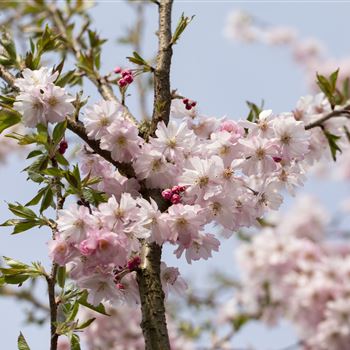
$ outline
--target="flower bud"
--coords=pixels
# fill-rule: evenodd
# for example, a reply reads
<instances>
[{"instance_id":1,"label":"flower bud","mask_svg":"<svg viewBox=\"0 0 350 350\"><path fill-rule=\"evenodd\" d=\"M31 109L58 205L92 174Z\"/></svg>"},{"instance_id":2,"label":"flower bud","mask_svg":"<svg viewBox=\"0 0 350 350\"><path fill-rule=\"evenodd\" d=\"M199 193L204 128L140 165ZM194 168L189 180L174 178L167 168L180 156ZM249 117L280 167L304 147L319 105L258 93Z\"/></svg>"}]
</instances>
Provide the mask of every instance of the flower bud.
<instances>
[{"instance_id":1,"label":"flower bud","mask_svg":"<svg viewBox=\"0 0 350 350\"><path fill-rule=\"evenodd\" d=\"M171 189L166 189L162 191L162 197L167 200L170 200L173 194Z\"/></svg>"},{"instance_id":2,"label":"flower bud","mask_svg":"<svg viewBox=\"0 0 350 350\"><path fill-rule=\"evenodd\" d=\"M114 73L118 74L122 72L122 71L121 67L117 66L116 68L115 66Z\"/></svg>"},{"instance_id":3,"label":"flower bud","mask_svg":"<svg viewBox=\"0 0 350 350\"><path fill-rule=\"evenodd\" d=\"M173 196L171 198L171 202L172 204L176 204L180 203L181 199L180 195L178 194L173 194Z\"/></svg>"},{"instance_id":4,"label":"flower bud","mask_svg":"<svg viewBox=\"0 0 350 350\"><path fill-rule=\"evenodd\" d=\"M118 81L118 85L121 87L125 87L127 85L127 81L126 83L125 79L119 79Z\"/></svg>"},{"instance_id":5,"label":"flower bud","mask_svg":"<svg viewBox=\"0 0 350 350\"><path fill-rule=\"evenodd\" d=\"M59 145L58 152L59 150L59 153L63 155L67 149L68 147L68 143L64 140L62 140Z\"/></svg>"}]
</instances>

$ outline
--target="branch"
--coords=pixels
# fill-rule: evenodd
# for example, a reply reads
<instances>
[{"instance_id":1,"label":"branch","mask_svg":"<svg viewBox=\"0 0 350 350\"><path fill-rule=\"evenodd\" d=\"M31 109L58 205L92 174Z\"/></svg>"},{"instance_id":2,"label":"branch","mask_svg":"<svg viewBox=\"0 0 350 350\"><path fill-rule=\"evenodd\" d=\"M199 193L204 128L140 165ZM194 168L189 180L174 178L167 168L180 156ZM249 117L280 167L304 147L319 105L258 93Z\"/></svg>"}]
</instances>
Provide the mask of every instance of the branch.
<instances>
[{"instance_id":1,"label":"branch","mask_svg":"<svg viewBox=\"0 0 350 350\"><path fill-rule=\"evenodd\" d=\"M146 138L153 135L157 127L158 122L163 121L167 124L169 121L170 110L172 97L170 89L170 72L172 53L172 47L171 42L172 38L171 27L171 13L173 0L164 0L159 3L159 20L158 43L159 46L158 51L156 68L154 74L154 106L151 124Z\"/></svg>"},{"instance_id":2,"label":"branch","mask_svg":"<svg viewBox=\"0 0 350 350\"><path fill-rule=\"evenodd\" d=\"M135 177L135 173L133 168L130 163L124 163L118 162L112 159L110 151L100 149L100 142L96 140L90 139L88 137L84 126L81 122L72 120L72 118L67 118L68 123L67 126L69 130L70 130L78 136L87 143L92 150L117 168L121 174L129 178Z\"/></svg>"},{"instance_id":3,"label":"branch","mask_svg":"<svg viewBox=\"0 0 350 350\"><path fill-rule=\"evenodd\" d=\"M36 309L40 309L46 312L49 312L49 308L44 304L34 297L34 295L28 290L18 290L4 286L0 287L0 296L12 297L21 300L25 301L33 305Z\"/></svg>"},{"instance_id":4,"label":"branch","mask_svg":"<svg viewBox=\"0 0 350 350\"><path fill-rule=\"evenodd\" d=\"M58 268L58 264L53 262L50 275L46 276L47 283L48 287L48 291L50 310L50 331L51 335L50 346L50 350L57 350L58 341L59 335L56 331L57 329L57 312L58 304L56 300L55 291L56 279ZM57 201L56 202L56 220L58 217L58 213L63 207L65 200L64 196L62 194L60 179L59 177L54 177L54 187L56 194ZM53 157L51 161L53 168L58 168L57 160ZM55 235L57 231L57 227L52 230L52 239L55 239Z\"/></svg>"},{"instance_id":5,"label":"branch","mask_svg":"<svg viewBox=\"0 0 350 350\"><path fill-rule=\"evenodd\" d=\"M144 260L143 264L137 272L137 279L141 301L142 317L141 325L145 341L146 350L170 350L170 346L165 315L164 296L160 276L160 265L161 261L162 247L154 243L148 244L143 241ZM154 74L154 104L153 115L150 127L144 135L146 139L155 133L158 122L163 120L167 124L169 120L171 100L170 81L170 69L172 53L171 38L171 22L172 0L162 0L159 4L158 10L159 12L159 43L156 68ZM156 201L160 204L160 200Z\"/></svg>"},{"instance_id":6,"label":"branch","mask_svg":"<svg viewBox=\"0 0 350 350\"><path fill-rule=\"evenodd\" d=\"M306 131L315 127L321 127L323 123L330 119L334 117L339 117L343 116L349 118L350 118L350 105L348 105L343 108L343 109L333 111L317 120L305 126Z\"/></svg>"},{"instance_id":7,"label":"branch","mask_svg":"<svg viewBox=\"0 0 350 350\"><path fill-rule=\"evenodd\" d=\"M54 4L49 4L47 8L48 15L58 32L62 37L66 45L67 50L75 56L78 61L81 54L81 49L79 44L73 34L71 37L67 37L66 29L68 21L68 18L63 18L62 13ZM97 88L102 97L106 100L114 101L115 102L121 104L121 103L115 95L111 86L105 78L100 76L101 75L96 71L97 77L89 76L88 77L90 80ZM137 120L131 113L125 105L125 117L137 125ZM78 37L81 37L83 35L79 33ZM82 25L85 29L86 24Z\"/></svg>"}]
</instances>

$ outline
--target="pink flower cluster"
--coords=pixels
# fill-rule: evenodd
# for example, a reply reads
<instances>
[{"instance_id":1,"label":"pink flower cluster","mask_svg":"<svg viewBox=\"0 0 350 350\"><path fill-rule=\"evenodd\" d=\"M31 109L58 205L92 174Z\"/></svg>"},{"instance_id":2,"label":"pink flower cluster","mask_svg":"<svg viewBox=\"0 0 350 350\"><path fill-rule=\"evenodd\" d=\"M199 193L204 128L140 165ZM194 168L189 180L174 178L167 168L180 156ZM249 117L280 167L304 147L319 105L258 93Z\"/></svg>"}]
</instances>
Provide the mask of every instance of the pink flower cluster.
<instances>
[{"instance_id":1,"label":"pink flower cluster","mask_svg":"<svg viewBox=\"0 0 350 350\"><path fill-rule=\"evenodd\" d=\"M30 127L35 127L40 123L46 125L49 123L55 123L63 121L67 115L73 113L74 109L72 103L73 99L68 95L64 89L54 84L58 76L58 72L52 73L52 70L46 67L43 67L38 70L31 70L27 68L22 71L23 78L16 79L15 85L19 88L20 92L17 96L13 107L20 113L22 114L22 121L25 126Z\"/></svg>"},{"instance_id":2,"label":"pink flower cluster","mask_svg":"<svg viewBox=\"0 0 350 350\"><path fill-rule=\"evenodd\" d=\"M81 172L102 178L95 187L110 196L107 203L100 204L98 208L88 208L76 205L59 213L57 238L50 243L51 257L60 264L69 263L72 278L76 280L79 286L90 290L92 302L115 299L121 300L130 299L137 302L137 288L133 273L128 268L128 260L141 256L139 239L160 244L168 243L174 245L174 252L178 258L184 254L188 262L211 257L213 251L218 251L220 242L214 234L205 232L209 224L215 224L226 238L239 228L252 225L270 209L277 210L283 201L281 191L285 188L291 193L305 181L305 172L315 161L330 154L328 145L324 135L318 128L306 131L304 126L332 110L323 95L301 98L293 113L273 114L271 110L262 111L257 122L217 119L200 115L195 107L190 110L180 101L173 101L170 124L159 123L155 135L147 143L139 137L137 126L123 117L123 107L112 102L103 101L85 109L84 123L89 137L99 141L102 149L110 151L113 159L120 162L130 162L137 176L129 179L123 176L109 163L87 149L82 152ZM153 199L143 199L140 194L141 185L159 191L170 206L162 213ZM345 118L340 117L326 121L324 128L346 140L343 127L349 121ZM168 285L181 283L175 269Z\"/></svg>"},{"instance_id":3,"label":"pink flower cluster","mask_svg":"<svg viewBox=\"0 0 350 350\"><path fill-rule=\"evenodd\" d=\"M347 350L350 338L350 243L343 241L328 240L326 235L330 218L328 214L319 204L316 200L310 197L301 197L294 208L286 215L278 220L273 220L277 225L273 228L267 228L253 238L250 243L242 244L237 252L238 261L243 275L243 286L231 305L231 313L227 313L227 307L225 318L229 319L242 311L252 315L258 315L269 324L273 324L282 317L289 319L297 328L305 350Z\"/></svg>"},{"instance_id":4,"label":"pink flower cluster","mask_svg":"<svg viewBox=\"0 0 350 350\"><path fill-rule=\"evenodd\" d=\"M309 96L300 99L293 113L273 114L271 110L261 111L257 122L241 121L237 122L223 118L219 119L202 115L194 101L173 100L169 124L160 121L154 135L147 143L140 137L137 125L125 118L124 106L110 101L102 101L85 108L83 121L89 138L99 141L101 149L108 151L116 162L130 163L135 173L135 178L125 178L109 163L88 149L82 151L81 173L101 178L95 187L109 196L108 202L97 207L76 205L59 212L57 236L50 244L50 256L60 265L68 264L73 278L79 286L91 290L91 302L96 303L102 300L137 300L137 288L133 269L129 270L130 259L143 256L140 247L140 239L159 244L168 243L174 246L174 252L178 258L184 254L188 262L211 257L213 251L218 251L220 243L214 234L206 232L209 224L215 224L226 237L242 227L251 226L270 209L277 210L283 201L281 191L285 188L291 193L305 181L305 173L311 164L330 153L326 138L320 128L305 131L305 125L318 119L332 110L328 102L321 93L315 97ZM73 111L71 100L63 88L53 85L58 75L47 68L34 71L27 69L22 72L24 77L15 81L20 90L14 107L23 114L24 125L33 127L40 123L64 121L65 116ZM343 127L349 123L346 118L338 117L324 122L324 129L340 137L342 144L347 139ZM163 194L166 210L161 213L155 200L142 198L140 190L146 188ZM181 282L177 272L173 270L172 278L168 279L171 286ZM60 152L64 152L67 145L64 141L60 146Z\"/></svg>"},{"instance_id":5,"label":"pink flower cluster","mask_svg":"<svg viewBox=\"0 0 350 350\"><path fill-rule=\"evenodd\" d=\"M172 232L166 226L166 215L159 212L154 201L150 203L142 198L132 198L130 194L125 192L121 196L119 202L114 196L110 197L107 203L100 204L98 208L90 209L86 207L73 204L67 209L60 210L57 222L58 232L54 240L49 243L50 255L54 261L61 265L69 264L70 276L76 281L78 286L89 291L89 301L95 305L103 301L117 300L132 303L139 303L138 289L134 271L142 264L139 256L141 247L139 239L146 239L150 241L154 241L165 235L176 237L176 232ZM165 284L170 283L174 288L178 284L184 286L178 272L163 265L162 269L166 271L164 279L164 289L168 288Z\"/></svg>"}]
</instances>

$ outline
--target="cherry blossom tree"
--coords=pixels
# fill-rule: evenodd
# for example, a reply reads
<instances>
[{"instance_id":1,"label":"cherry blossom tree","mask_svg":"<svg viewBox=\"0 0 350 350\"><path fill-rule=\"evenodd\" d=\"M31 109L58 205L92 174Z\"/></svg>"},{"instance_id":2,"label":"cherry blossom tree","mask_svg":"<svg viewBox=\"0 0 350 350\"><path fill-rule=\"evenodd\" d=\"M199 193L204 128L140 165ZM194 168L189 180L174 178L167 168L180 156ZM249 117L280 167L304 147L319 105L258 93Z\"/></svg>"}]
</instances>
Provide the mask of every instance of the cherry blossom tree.
<instances>
[{"instance_id":1,"label":"cherry blossom tree","mask_svg":"<svg viewBox=\"0 0 350 350\"><path fill-rule=\"evenodd\" d=\"M139 32L142 21L136 23L136 32L126 40L136 48L129 57L126 67L112 67L107 75L100 72L104 40L93 30L85 1L52 2L40 1L1 4L9 23L1 39L0 76L4 83L0 105L0 131L24 148L30 163L25 169L28 179L39 186L38 193L26 203L9 203L8 207L13 216L1 225L13 227L13 235L35 228L50 228L48 250L52 263L50 272L39 262L28 264L6 257L1 268L0 285L10 295L27 300L50 315L50 350L69 348L80 349L80 334L83 329L89 349L190 349L195 346L175 328L176 319L165 307L165 301L172 292L183 292L187 285L177 268L169 266L162 259L162 245L172 245L177 258L184 256L188 263L209 258L220 249L220 242L253 227L263 227L262 232L239 250L240 263L247 277L222 320L232 322L234 333L249 319L258 318L273 322L282 312L302 327L301 338L309 349L341 349L348 341L348 325L343 325L348 292L341 282L348 273L348 266L338 269L345 250L332 249L324 242L322 233L327 222L319 219L321 210L316 205L306 218L301 216L285 229L283 218L276 223L267 214L280 208L284 195L293 194L304 183L314 164L326 160L336 160L337 155L348 147L350 114L348 80L341 77L343 84L339 87L339 70L315 77L321 91L314 96L301 97L292 111L273 111L249 102L248 118L239 121L204 116L198 102L180 94L171 84L170 77L172 54L193 17L182 15L172 30L172 0L148 1L158 14L158 49L154 60L141 57ZM148 118L143 107L140 117L128 108L128 90L131 84L137 84L141 107L146 104L145 79L150 79L154 94L152 115ZM10 285L27 285L38 278L47 282L48 306L37 300L26 289L22 296L11 289ZM84 95L84 85L89 81L96 86L102 100L94 104ZM246 26L247 17L241 16L234 24L242 36L251 40L255 37ZM214 337L212 349L223 349L230 337L230 333L224 338ZM74 158L66 154L74 142L80 148ZM20 332L18 349L30 349L24 337ZM194 297L187 303L210 304L210 299L202 301ZM18 38L18 31L25 28L29 38ZM136 3L136 9L141 16L144 3ZM285 29L280 36L293 37ZM308 290L299 286L303 283L310 284ZM73 142L66 141L73 133L75 137ZM305 298L305 306L298 303L300 298ZM329 342L337 332L337 342ZM19 50L21 40L25 50Z\"/></svg>"}]
</instances>

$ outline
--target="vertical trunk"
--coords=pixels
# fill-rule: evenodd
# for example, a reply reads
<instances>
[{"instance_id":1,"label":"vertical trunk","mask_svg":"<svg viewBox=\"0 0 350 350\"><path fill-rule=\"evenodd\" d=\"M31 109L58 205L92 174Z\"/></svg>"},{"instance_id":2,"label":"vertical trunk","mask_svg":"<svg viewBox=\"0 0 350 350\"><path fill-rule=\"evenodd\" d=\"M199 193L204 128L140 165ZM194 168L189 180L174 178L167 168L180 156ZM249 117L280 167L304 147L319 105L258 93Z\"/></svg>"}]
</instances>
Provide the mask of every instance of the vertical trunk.
<instances>
[{"instance_id":1,"label":"vertical trunk","mask_svg":"<svg viewBox=\"0 0 350 350\"><path fill-rule=\"evenodd\" d=\"M138 272L137 279L139 285L142 313L142 320L141 325L145 340L146 350L169 350L170 347L165 316L164 297L164 293L161 285L160 274L160 264L162 248L158 245L154 243L145 246L145 263Z\"/></svg>"},{"instance_id":2,"label":"vertical trunk","mask_svg":"<svg viewBox=\"0 0 350 350\"><path fill-rule=\"evenodd\" d=\"M165 315L164 296L160 278L160 268L162 248L155 243L144 245L144 261L137 275L137 279L139 287L142 311L142 320L141 325L145 340L146 350L170 350L170 347ZM172 54L171 34L171 18L172 4L173 0L160 0L158 4L159 16L158 42L159 42L156 68L154 74L154 106L151 124L145 138L154 135L158 122L163 121L167 124L169 120L171 101L170 78L170 70ZM160 209L165 210L162 206L161 199L156 197L155 198Z\"/></svg>"}]
</instances>

